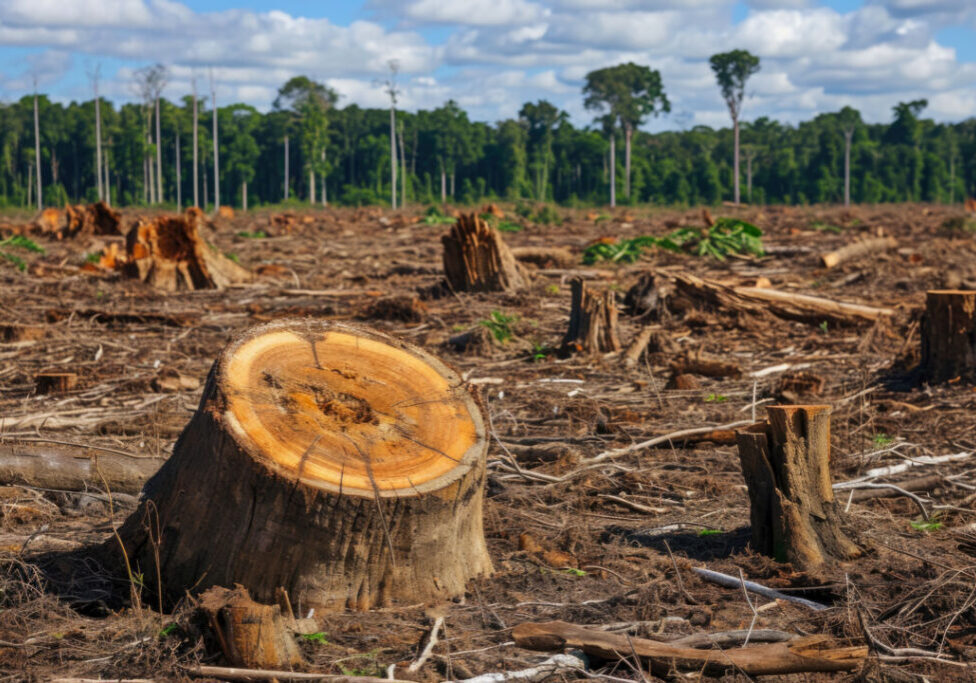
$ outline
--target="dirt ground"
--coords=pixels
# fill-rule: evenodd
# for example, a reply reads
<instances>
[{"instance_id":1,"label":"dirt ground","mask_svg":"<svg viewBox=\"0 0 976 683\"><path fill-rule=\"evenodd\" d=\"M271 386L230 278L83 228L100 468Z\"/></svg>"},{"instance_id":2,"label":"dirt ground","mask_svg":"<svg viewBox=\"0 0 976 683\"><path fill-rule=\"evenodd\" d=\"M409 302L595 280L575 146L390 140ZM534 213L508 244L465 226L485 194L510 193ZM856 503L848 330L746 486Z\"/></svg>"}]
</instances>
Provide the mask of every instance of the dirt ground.
<instances>
[{"instance_id":1,"label":"dirt ground","mask_svg":"<svg viewBox=\"0 0 976 683\"><path fill-rule=\"evenodd\" d=\"M413 222L414 214L371 209L295 212L288 221L262 212L217 219L209 240L258 275L254 283L225 290L164 294L110 271L83 271L86 256L123 237L33 238L47 251L22 254L28 270L0 266L0 323L37 326L36 338L0 342L0 444L109 449L139 457L166 456L196 407L208 369L222 346L242 328L284 316L307 316L367 324L423 346L459 368L480 392L493 427L484 525L496 572L447 608L444 635L418 679L435 681L524 668L546 656L514 647L510 629L521 622L559 620L659 639L751 627L754 610L741 591L707 583L691 570L701 566L830 605L822 611L754 596L755 628L830 635L853 643L871 642L871 654L860 671L841 674L800 674L783 680L973 680L976 676L976 390L963 382L931 387L912 379L920 344L918 324L926 290L976 284L976 236L944 226L960 210L932 205L715 209L715 215L738 215L762 227L768 255L719 261L653 250L637 263L538 269L523 293L427 296L442 277L440 238L449 226ZM60 491L15 484L0 487L0 666L3 680L47 680L59 676L182 680L188 665L222 662L202 636L189 603L169 615L130 601L131 585L94 567L70 565L78 550L104 542L135 505L136 495ZM845 523L866 554L807 575L751 551L747 493L734 444L669 440L579 469L589 457L679 430L763 418L765 405L795 399L781 379L798 370L824 380L821 393L800 399L832 406L832 475L835 482L852 480L872 468L950 454L975 454L932 465L919 464L887 479L895 483L936 474L935 483L916 493L931 520L926 524L917 501L901 496L852 501L838 494ZM622 308L625 291L650 267L742 284L766 277L776 289L896 309L892 322L849 327L825 326L699 308L657 320L668 349L651 349L634 368L626 368L618 355L561 357L556 352L566 331L572 275L618 291L621 342L626 347L646 323ZM321 635L302 639L311 672L384 676L388 665L412 660L431 619L424 605L316 615ZM509 246L567 246L577 257L596 238L663 234L677 225L701 225L701 212L630 209L606 217L560 209L561 225L525 224L523 231L503 233ZM709 353L740 366L741 377L694 377L694 388L668 389L673 359L685 351ZM879 232L897 238L898 247L824 270L819 254ZM64 394L37 395L34 376L43 371L77 372L78 384ZM488 331L494 313L514 317L500 342L483 333L461 351L447 341L468 329ZM652 679L624 662L595 670L625 680ZM512 472L511 457L526 471L564 477L555 483Z\"/></svg>"}]
</instances>

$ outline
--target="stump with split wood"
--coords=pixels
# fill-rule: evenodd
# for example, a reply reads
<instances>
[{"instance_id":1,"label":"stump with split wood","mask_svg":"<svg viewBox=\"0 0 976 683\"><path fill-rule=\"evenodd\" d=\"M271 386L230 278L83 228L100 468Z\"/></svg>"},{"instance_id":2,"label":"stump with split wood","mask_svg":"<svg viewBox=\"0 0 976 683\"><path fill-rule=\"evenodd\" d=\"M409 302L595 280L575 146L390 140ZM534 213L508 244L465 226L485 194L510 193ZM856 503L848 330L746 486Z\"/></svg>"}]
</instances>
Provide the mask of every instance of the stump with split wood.
<instances>
[{"instance_id":1,"label":"stump with split wood","mask_svg":"<svg viewBox=\"0 0 976 683\"><path fill-rule=\"evenodd\" d=\"M833 494L830 475L830 406L769 406L767 420L740 431L737 435L738 451L750 498L752 543L755 550L783 562L788 562L801 571L817 570L830 560L847 560L860 556L861 550L842 530Z\"/></svg>"},{"instance_id":2,"label":"stump with split wood","mask_svg":"<svg viewBox=\"0 0 976 683\"><path fill-rule=\"evenodd\" d=\"M564 352L580 351L591 354L613 352L622 350L617 328L618 314L613 291L607 290L597 293L591 292L581 278L574 278L571 282L571 307L569 325L562 346Z\"/></svg>"},{"instance_id":3,"label":"stump with split wood","mask_svg":"<svg viewBox=\"0 0 976 683\"><path fill-rule=\"evenodd\" d=\"M976 291L952 290L935 290L927 292L926 309L922 323L922 349L921 372L929 382L940 383L959 378L966 380L976 380Z\"/></svg>"},{"instance_id":4,"label":"stump with split wood","mask_svg":"<svg viewBox=\"0 0 976 683\"><path fill-rule=\"evenodd\" d=\"M131 570L145 573L145 586L172 602L187 592L241 583L257 601L272 602L279 587L304 606L367 608L399 602L417 602L461 596L469 579L492 571L482 530L482 503L485 480L486 430L477 401L455 372L425 351L372 331L335 322L284 320L251 329L231 342L212 367L199 407L174 448L173 455L145 487L140 505L119 531Z\"/></svg>"},{"instance_id":5,"label":"stump with split wood","mask_svg":"<svg viewBox=\"0 0 976 683\"><path fill-rule=\"evenodd\" d=\"M126 237L126 258L125 273L165 291L220 289L232 284L251 281L251 274L205 241L199 230L204 214L195 207L187 210L185 215L163 215L149 221L141 221L130 230Z\"/></svg>"},{"instance_id":6,"label":"stump with split wood","mask_svg":"<svg viewBox=\"0 0 976 683\"><path fill-rule=\"evenodd\" d=\"M499 232L476 214L462 214L451 228L450 232L442 237L444 270L447 282L452 290L469 292L514 291L521 289L526 285L526 274L502 239Z\"/></svg>"}]
</instances>

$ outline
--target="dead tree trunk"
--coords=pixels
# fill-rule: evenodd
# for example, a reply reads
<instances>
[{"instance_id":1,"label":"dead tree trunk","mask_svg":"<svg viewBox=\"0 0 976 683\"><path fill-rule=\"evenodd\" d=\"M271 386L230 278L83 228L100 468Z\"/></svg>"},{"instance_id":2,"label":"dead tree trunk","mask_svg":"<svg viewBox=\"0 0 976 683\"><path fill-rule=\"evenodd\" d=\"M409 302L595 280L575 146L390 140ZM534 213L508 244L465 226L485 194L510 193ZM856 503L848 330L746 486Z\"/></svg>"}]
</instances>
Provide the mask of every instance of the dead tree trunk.
<instances>
[{"instance_id":1,"label":"dead tree trunk","mask_svg":"<svg viewBox=\"0 0 976 683\"><path fill-rule=\"evenodd\" d=\"M752 543L755 550L783 562L788 562L801 571L817 570L828 560L848 560L859 556L861 551L846 535L841 528L832 490L829 466L830 452L830 407L808 406L769 406L767 420L737 433L738 453L750 496Z\"/></svg>"},{"instance_id":2,"label":"dead tree trunk","mask_svg":"<svg viewBox=\"0 0 976 683\"><path fill-rule=\"evenodd\" d=\"M137 278L162 290L173 291L208 289L221 289L231 284L251 281L251 276L249 272L225 256L220 251L206 243L200 234L199 226L203 219L203 210L191 206L183 216L160 216L150 221L142 221L133 226L126 237L126 276Z\"/></svg>"},{"instance_id":3,"label":"dead tree trunk","mask_svg":"<svg viewBox=\"0 0 976 683\"><path fill-rule=\"evenodd\" d=\"M469 579L492 571L482 529L482 502L486 468L486 430L476 399L463 388L460 376L428 353L373 331L325 321L283 320L249 330L231 342L212 367L199 408L180 437L169 460L145 486L142 503L119 531L132 571L146 572L145 585L161 592L168 602L215 585L243 584L257 601L272 602L279 587L304 606L365 609L398 601L417 602L461 596Z\"/></svg>"},{"instance_id":4,"label":"dead tree trunk","mask_svg":"<svg viewBox=\"0 0 976 683\"><path fill-rule=\"evenodd\" d=\"M580 278L574 278L571 282L571 306L569 326L563 341L563 351L580 351L592 354L620 351L622 347L618 337L617 324L618 315L613 292L608 289L597 295L588 290L584 281Z\"/></svg>"},{"instance_id":5,"label":"dead tree trunk","mask_svg":"<svg viewBox=\"0 0 976 683\"><path fill-rule=\"evenodd\" d=\"M926 309L922 324L922 373L927 380L934 383L940 383L959 378L970 380L976 379L976 292L956 290L927 291Z\"/></svg>"},{"instance_id":6,"label":"dead tree trunk","mask_svg":"<svg viewBox=\"0 0 976 683\"><path fill-rule=\"evenodd\" d=\"M482 291L514 291L522 288L527 284L524 272L501 237L500 233L474 213L460 216L447 235L442 236L444 269L448 284L455 291L477 292Z\"/></svg>"}]
</instances>

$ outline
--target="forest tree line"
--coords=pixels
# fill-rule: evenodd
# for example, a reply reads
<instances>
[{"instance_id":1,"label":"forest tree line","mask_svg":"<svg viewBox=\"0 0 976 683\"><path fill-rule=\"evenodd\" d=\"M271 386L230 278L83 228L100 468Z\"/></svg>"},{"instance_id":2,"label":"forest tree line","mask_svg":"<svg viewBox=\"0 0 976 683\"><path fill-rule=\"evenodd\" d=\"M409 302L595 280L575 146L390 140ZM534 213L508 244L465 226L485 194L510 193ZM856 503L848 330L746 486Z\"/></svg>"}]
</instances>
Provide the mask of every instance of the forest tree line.
<instances>
[{"instance_id":1,"label":"forest tree line","mask_svg":"<svg viewBox=\"0 0 976 683\"><path fill-rule=\"evenodd\" d=\"M292 201L353 205L390 203L392 181L408 202L427 204L440 201L474 204L486 199L553 201L566 205L606 203L611 196L610 179L614 174L617 203L673 205L712 204L733 198L733 129L696 126L687 130L652 133L610 125L600 119L592 126L574 127L567 114L545 100L523 105L518 117L491 124L472 120L453 100L431 110L397 111L392 125L390 110L338 105L335 92L302 76L285 83L268 113L242 103L217 107L215 123L211 98L189 95L174 103L156 96L118 106L100 99L101 167L97 170L95 100L59 104L40 94L0 105L0 207L37 204L37 172L45 206L96 201L101 179L107 199L115 205L192 205L194 198L192 139L195 101L197 112L197 204L213 206L218 189L220 204L257 206ZM763 116L741 121L741 189L743 202L796 204L843 202L845 145L849 141L852 202L953 202L976 192L976 118L948 125L924 118L925 100L896 105L890 123L866 124L851 107L791 126ZM621 144L628 135L628 160L613 155L611 142ZM40 169L35 164L35 99L40 145ZM213 183L215 150L219 161L219 186ZM391 176L391 159L400 177Z\"/></svg>"}]
</instances>

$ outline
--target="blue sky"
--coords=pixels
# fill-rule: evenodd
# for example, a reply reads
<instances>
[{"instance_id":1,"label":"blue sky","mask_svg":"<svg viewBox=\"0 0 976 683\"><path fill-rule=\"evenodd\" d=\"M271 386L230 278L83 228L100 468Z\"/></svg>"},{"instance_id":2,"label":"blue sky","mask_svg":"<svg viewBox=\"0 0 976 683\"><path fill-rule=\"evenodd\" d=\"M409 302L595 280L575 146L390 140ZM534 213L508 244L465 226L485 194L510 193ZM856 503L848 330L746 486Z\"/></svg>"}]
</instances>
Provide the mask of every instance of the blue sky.
<instances>
[{"instance_id":1,"label":"blue sky","mask_svg":"<svg viewBox=\"0 0 976 683\"><path fill-rule=\"evenodd\" d=\"M31 91L35 76L42 91L61 101L90 97L89 70L100 64L103 94L116 101L134 99L134 71L157 61L170 69L166 96L175 99L189 92L194 77L203 92L212 67L220 102L244 101L266 109L286 78L302 73L329 84L341 94L340 104L383 105L384 95L378 82L388 77L388 62L397 60L404 109L433 108L452 97L480 121L514 117L525 100L548 99L566 110L578 124L591 120L582 107L580 90L586 71L625 61L643 62L661 71L674 114L648 122L649 130L702 124L724 125L728 117L706 62L710 53L737 48L748 49L762 58L762 70L749 84L745 117L765 115L793 123L847 105L858 107L867 120L888 121L893 104L910 99L928 98L927 115L946 121L976 116L976 0L453 0L374 0L317 2L236 0L2 0L0 8L0 99L13 100Z\"/></svg>"}]
</instances>

